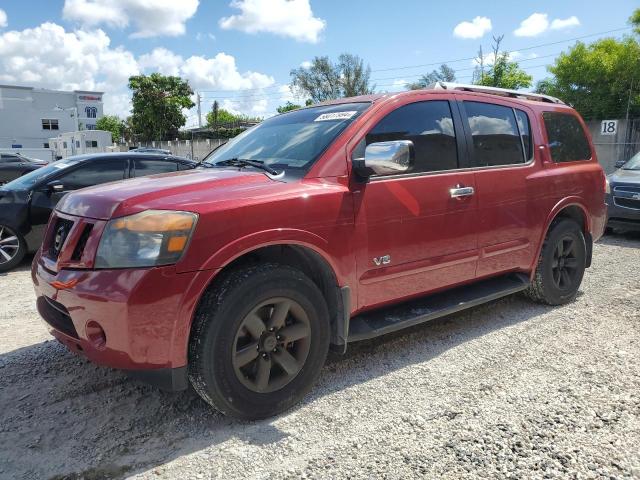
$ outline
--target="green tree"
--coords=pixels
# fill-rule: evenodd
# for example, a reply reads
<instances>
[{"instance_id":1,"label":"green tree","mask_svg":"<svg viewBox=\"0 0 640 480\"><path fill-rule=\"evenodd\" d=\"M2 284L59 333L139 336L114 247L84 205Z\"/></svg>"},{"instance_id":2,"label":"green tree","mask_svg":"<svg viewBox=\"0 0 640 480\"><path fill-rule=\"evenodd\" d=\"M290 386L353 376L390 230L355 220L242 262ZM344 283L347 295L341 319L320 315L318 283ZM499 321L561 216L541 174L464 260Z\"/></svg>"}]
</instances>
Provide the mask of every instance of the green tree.
<instances>
[{"instance_id":1,"label":"green tree","mask_svg":"<svg viewBox=\"0 0 640 480\"><path fill-rule=\"evenodd\" d=\"M414 90L423 89L432 84L439 82L456 82L456 77L455 70L443 63L438 70L434 70L430 73L422 76L420 79L415 82L407 84L406 87L409 90Z\"/></svg>"},{"instance_id":2,"label":"green tree","mask_svg":"<svg viewBox=\"0 0 640 480\"><path fill-rule=\"evenodd\" d=\"M302 106L300 105L295 104L289 101L286 101L288 102L284 105L277 107L277 112L281 114L284 113L302 108Z\"/></svg>"},{"instance_id":3,"label":"green tree","mask_svg":"<svg viewBox=\"0 0 640 480\"><path fill-rule=\"evenodd\" d=\"M338 57L338 61L334 63L326 56L314 58L310 67L302 67L291 70L291 89L302 95L310 97L313 102L320 102L345 97L361 95L372 93L375 87L370 84L370 67L358 56L344 53Z\"/></svg>"},{"instance_id":4,"label":"green tree","mask_svg":"<svg viewBox=\"0 0 640 480\"><path fill-rule=\"evenodd\" d=\"M533 77L520 68L517 62L511 61L508 53L500 50L500 45L505 35L497 37L493 37L494 42L492 47L493 55L492 61L485 73L485 59L480 48L477 61L479 66L474 74L474 84L479 85L510 89L528 88L532 86Z\"/></svg>"},{"instance_id":5,"label":"green tree","mask_svg":"<svg viewBox=\"0 0 640 480\"><path fill-rule=\"evenodd\" d=\"M129 77L129 88L133 91L132 101L133 107L131 121L135 134L139 135L142 140L162 140L174 137L181 126L185 126L186 120L182 110L191 108L195 105L191 98L193 91L187 81L175 76L165 76L158 73L153 73L149 75L141 75Z\"/></svg>"},{"instance_id":6,"label":"green tree","mask_svg":"<svg viewBox=\"0 0 640 480\"><path fill-rule=\"evenodd\" d=\"M640 35L640 7L633 12L633 13L629 20L631 24L632 24L634 28L634 32L639 35Z\"/></svg>"},{"instance_id":7,"label":"green tree","mask_svg":"<svg viewBox=\"0 0 640 480\"><path fill-rule=\"evenodd\" d=\"M224 109L218 107L216 102L214 102L214 108L208 113L206 117L207 123L207 128L214 128L223 125L239 122L245 120L250 120L249 118L241 115L237 115Z\"/></svg>"},{"instance_id":8,"label":"green tree","mask_svg":"<svg viewBox=\"0 0 640 480\"><path fill-rule=\"evenodd\" d=\"M124 121L117 116L113 115L106 115L97 120L96 125L96 129L111 132L112 136L112 143L118 143L121 139L125 128Z\"/></svg>"},{"instance_id":9,"label":"green tree","mask_svg":"<svg viewBox=\"0 0 640 480\"><path fill-rule=\"evenodd\" d=\"M589 45L579 42L568 51L558 56L552 66L547 69L553 76L538 83L536 89L540 93L544 93L555 96L572 105L586 118L599 118L625 116L628 108L631 115L640 114L640 44L633 37L626 37L621 40L609 38L599 40Z\"/></svg>"}]
</instances>

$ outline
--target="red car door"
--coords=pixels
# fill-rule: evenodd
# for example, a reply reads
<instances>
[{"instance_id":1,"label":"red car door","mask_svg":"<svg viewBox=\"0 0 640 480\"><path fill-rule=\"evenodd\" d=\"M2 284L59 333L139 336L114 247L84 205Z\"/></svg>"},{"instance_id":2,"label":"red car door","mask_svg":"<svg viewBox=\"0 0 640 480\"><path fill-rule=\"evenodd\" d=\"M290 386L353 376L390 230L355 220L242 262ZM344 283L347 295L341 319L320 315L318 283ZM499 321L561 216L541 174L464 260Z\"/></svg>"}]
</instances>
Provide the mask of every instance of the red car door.
<instances>
[{"instance_id":1,"label":"red car door","mask_svg":"<svg viewBox=\"0 0 640 480\"><path fill-rule=\"evenodd\" d=\"M360 141L354 140L355 147L351 158L363 157L365 145L377 142L396 140L412 140L415 151L415 164L410 172L400 175L373 177L366 183L356 184L354 192L357 240L362 246L357 253L358 287L358 308L368 308L472 280L475 275L478 254L476 222L477 206L475 177L473 172L460 170L466 163L466 148L462 135L456 135L460 120L456 107L445 96L429 95L429 101L417 101L389 107L381 114L382 118Z\"/></svg>"}]
</instances>

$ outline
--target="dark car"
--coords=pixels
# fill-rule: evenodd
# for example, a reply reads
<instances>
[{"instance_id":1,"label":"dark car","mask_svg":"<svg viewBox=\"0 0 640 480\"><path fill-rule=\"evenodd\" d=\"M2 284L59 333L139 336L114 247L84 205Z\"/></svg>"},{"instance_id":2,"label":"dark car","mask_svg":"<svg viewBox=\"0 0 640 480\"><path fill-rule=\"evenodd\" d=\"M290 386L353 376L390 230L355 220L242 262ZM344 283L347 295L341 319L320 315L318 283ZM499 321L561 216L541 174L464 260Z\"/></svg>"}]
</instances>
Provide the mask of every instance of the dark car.
<instances>
[{"instance_id":1,"label":"dark car","mask_svg":"<svg viewBox=\"0 0 640 480\"><path fill-rule=\"evenodd\" d=\"M610 228L616 228L624 230L640 230L640 152L638 152L618 170L608 176L607 193L608 216L609 218L607 226Z\"/></svg>"},{"instance_id":2,"label":"dark car","mask_svg":"<svg viewBox=\"0 0 640 480\"><path fill-rule=\"evenodd\" d=\"M11 181L25 174L47 165L46 161L29 158L17 153L0 153L0 185Z\"/></svg>"},{"instance_id":3,"label":"dark car","mask_svg":"<svg viewBox=\"0 0 640 480\"><path fill-rule=\"evenodd\" d=\"M197 166L196 162L180 157L152 154L132 153L107 153L75 156L49 164L35 171L26 174L0 188L0 271L6 271L17 265L27 252L35 252L42 242L43 233L51 213L60 199L68 192L99 184L136 177L191 169Z\"/></svg>"}]
</instances>

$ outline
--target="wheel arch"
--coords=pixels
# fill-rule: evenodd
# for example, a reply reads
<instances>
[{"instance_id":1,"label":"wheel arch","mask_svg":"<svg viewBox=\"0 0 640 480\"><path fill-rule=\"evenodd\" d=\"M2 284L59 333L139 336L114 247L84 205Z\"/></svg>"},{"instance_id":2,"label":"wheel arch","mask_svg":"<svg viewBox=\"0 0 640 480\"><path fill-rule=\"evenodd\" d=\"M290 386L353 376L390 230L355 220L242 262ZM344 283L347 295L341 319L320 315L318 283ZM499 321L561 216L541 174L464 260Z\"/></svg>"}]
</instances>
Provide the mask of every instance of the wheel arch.
<instances>
[{"instance_id":1,"label":"wheel arch","mask_svg":"<svg viewBox=\"0 0 640 480\"><path fill-rule=\"evenodd\" d=\"M563 218L567 218L573 220L581 226L585 240L587 257L586 258L586 268L590 267L592 258L593 244L593 238L591 234L591 219L587 209L578 197L570 197L564 199L556 204L548 216L541 236L539 240L536 254L532 271L533 276L535 273L535 266L541 253L542 247L551 227L556 220Z\"/></svg>"},{"instance_id":2,"label":"wheel arch","mask_svg":"<svg viewBox=\"0 0 640 480\"><path fill-rule=\"evenodd\" d=\"M336 345L346 346L344 329L350 312L350 300L349 287L341 286L333 263L325 252L320 251L317 247L298 241L273 241L253 248L240 251L229 257L216 269L204 288L200 293L190 321L188 337L192 335L193 319L206 292L222 281L227 273L236 269L251 265L263 263L277 263L299 269L314 282L321 292L326 302L330 315L330 326L331 344ZM184 344L187 349L189 337Z\"/></svg>"}]
</instances>

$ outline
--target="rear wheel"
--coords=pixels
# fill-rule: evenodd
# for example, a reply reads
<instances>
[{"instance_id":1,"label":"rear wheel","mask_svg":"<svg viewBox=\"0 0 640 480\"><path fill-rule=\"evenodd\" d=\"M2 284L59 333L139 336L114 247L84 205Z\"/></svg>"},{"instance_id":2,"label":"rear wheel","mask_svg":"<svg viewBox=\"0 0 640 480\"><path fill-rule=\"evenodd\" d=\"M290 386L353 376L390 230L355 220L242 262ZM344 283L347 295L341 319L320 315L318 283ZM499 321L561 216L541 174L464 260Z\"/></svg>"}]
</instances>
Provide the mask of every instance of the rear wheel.
<instances>
[{"instance_id":1,"label":"rear wheel","mask_svg":"<svg viewBox=\"0 0 640 480\"><path fill-rule=\"evenodd\" d=\"M537 266L533 282L525 293L535 301L552 305L558 305L570 302L575 298L583 278L586 264L586 246L584 236L581 228L575 221L568 219L561 219L556 221L551 225L543 246Z\"/></svg>"},{"instance_id":2,"label":"rear wheel","mask_svg":"<svg viewBox=\"0 0 640 480\"><path fill-rule=\"evenodd\" d=\"M0 225L0 272L6 271L10 270L19 264L23 259L26 253L26 244L22 236L8 226Z\"/></svg>"},{"instance_id":3,"label":"rear wheel","mask_svg":"<svg viewBox=\"0 0 640 480\"><path fill-rule=\"evenodd\" d=\"M310 389L317 379L326 358L329 342L329 315L325 301L317 286L301 272L288 266L267 264L234 270L205 295L198 310L191 335L189 373L191 383L203 399L223 413L246 419L262 418L280 413L299 401Z\"/></svg>"}]
</instances>

